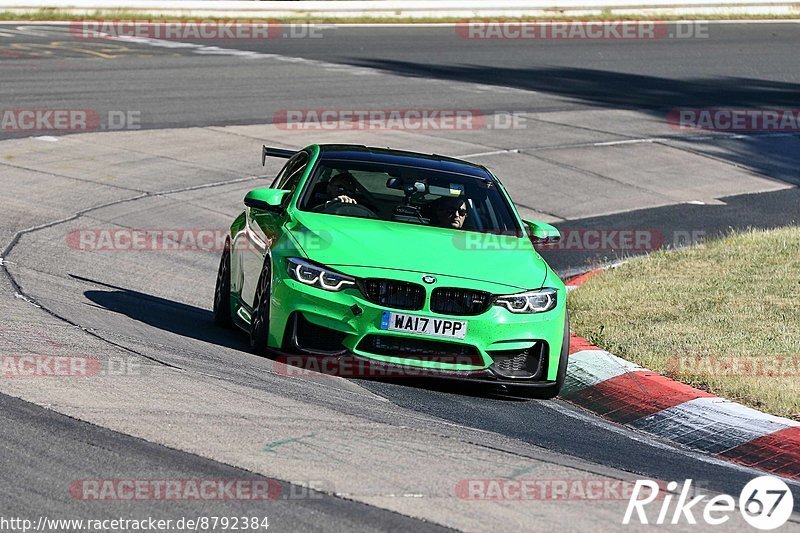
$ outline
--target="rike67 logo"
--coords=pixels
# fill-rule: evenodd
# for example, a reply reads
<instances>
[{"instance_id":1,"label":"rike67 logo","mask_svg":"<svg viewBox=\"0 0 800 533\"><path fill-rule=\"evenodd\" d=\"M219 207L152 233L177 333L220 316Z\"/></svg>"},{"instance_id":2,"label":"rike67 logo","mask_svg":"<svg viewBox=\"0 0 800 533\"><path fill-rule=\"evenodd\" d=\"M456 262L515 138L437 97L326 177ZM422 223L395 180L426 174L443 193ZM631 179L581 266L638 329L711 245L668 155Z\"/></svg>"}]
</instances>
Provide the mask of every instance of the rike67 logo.
<instances>
[{"instance_id":1,"label":"rike67 logo","mask_svg":"<svg viewBox=\"0 0 800 533\"><path fill-rule=\"evenodd\" d=\"M671 493L660 494L660 484L650 480L636 480L622 523L627 526L634 517L642 524L649 524L648 514L645 508L656 500L661 504L648 509L652 511L658 508L657 517L653 523L658 525L686 523L695 525L700 517L707 525L716 526L728 522L737 511L737 502L732 495L720 494L709 498L692 490L692 479L684 481L673 507L674 493L678 487L677 481L670 481L665 488ZM759 530L773 530L786 523L793 511L793 496L787 484L781 479L771 476L760 476L747 483L742 490L738 499L738 510L747 523Z\"/></svg>"}]
</instances>

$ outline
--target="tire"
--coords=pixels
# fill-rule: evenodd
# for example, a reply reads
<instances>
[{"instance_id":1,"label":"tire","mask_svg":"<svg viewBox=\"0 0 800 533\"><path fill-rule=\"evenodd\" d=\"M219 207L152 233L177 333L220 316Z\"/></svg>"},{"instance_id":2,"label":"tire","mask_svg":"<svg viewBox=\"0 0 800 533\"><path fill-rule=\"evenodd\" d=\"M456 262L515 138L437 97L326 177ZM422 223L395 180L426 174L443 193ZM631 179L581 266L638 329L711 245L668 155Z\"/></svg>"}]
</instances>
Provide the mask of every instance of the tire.
<instances>
[{"instance_id":1,"label":"tire","mask_svg":"<svg viewBox=\"0 0 800 533\"><path fill-rule=\"evenodd\" d=\"M259 355L266 355L268 347L268 336L270 317L270 299L271 269L269 257L264 263L257 287L254 304L254 311L251 319L250 338L250 347L253 352Z\"/></svg>"},{"instance_id":2,"label":"tire","mask_svg":"<svg viewBox=\"0 0 800 533\"><path fill-rule=\"evenodd\" d=\"M553 399L559 395L564 385L566 378L568 362L570 337L569 319L568 314L565 319L565 325L561 351L556 379L554 384L544 388L532 388L519 391L529 398L542 399Z\"/></svg>"},{"instance_id":3,"label":"tire","mask_svg":"<svg viewBox=\"0 0 800 533\"><path fill-rule=\"evenodd\" d=\"M219 326L227 328L231 327L232 323L230 304L230 292L231 288L230 279L231 274L230 261L230 244L226 242L220 261L215 289L213 306L214 322Z\"/></svg>"}]
</instances>

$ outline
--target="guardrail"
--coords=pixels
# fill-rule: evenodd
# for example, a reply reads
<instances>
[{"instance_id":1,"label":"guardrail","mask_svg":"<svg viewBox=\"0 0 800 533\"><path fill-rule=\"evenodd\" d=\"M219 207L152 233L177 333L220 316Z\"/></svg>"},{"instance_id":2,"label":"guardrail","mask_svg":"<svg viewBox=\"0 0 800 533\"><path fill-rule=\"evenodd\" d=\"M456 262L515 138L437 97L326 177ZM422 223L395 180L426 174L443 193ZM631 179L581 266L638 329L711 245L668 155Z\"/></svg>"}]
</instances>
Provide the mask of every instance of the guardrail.
<instances>
[{"instance_id":1,"label":"guardrail","mask_svg":"<svg viewBox=\"0 0 800 533\"><path fill-rule=\"evenodd\" d=\"M491 3L484 0L382 0L378 1L348 0L299 1L203 0L160 1L156 0L2 0L0 4L0 11L24 14L48 9L79 15L89 15L101 11L118 11L146 15L201 17L266 18L358 18L397 19L562 17L625 16L669 16L696 15L732 16L775 16L800 15L800 3L776 0L525 0L501 0Z\"/></svg>"}]
</instances>

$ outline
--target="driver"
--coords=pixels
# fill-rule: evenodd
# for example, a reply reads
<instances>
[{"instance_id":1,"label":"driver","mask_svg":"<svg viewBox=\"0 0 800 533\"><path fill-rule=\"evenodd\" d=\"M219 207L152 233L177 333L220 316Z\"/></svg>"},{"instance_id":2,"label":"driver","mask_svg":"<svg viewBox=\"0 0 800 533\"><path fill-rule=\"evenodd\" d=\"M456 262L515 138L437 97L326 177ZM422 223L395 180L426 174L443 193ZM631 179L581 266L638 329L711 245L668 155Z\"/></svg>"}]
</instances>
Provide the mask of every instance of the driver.
<instances>
[{"instance_id":1,"label":"driver","mask_svg":"<svg viewBox=\"0 0 800 533\"><path fill-rule=\"evenodd\" d=\"M441 197L431 203L432 211L432 223L437 226L446 228L461 229L466 221L467 211L466 201L462 198L448 197Z\"/></svg>"},{"instance_id":2,"label":"driver","mask_svg":"<svg viewBox=\"0 0 800 533\"><path fill-rule=\"evenodd\" d=\"M355 177L350 173L346 171L342 171L331 178L326 185L326 197L329 199L315 208L317 210L322 210L326 207L334 203L340 203L359 204L358 200L356 200L356 196L360 196L358 189L359 185ZM361 204L369 209L374 211L373 206L367 202L362 201Z\"/></svg>"},{"instance_id":3,"label":"driver","mask_svg":"<svg viewBox=\"0 0 800 533\"><path fill-rule=\"evenodd\" d=\"M326 193L329 200L324 204L327 205L333 202L352 203L358 203L355 198L357 185L356 180L353 175L345 171L333 176L328 182L326 188Z\"/></svg>"}]
</instances>

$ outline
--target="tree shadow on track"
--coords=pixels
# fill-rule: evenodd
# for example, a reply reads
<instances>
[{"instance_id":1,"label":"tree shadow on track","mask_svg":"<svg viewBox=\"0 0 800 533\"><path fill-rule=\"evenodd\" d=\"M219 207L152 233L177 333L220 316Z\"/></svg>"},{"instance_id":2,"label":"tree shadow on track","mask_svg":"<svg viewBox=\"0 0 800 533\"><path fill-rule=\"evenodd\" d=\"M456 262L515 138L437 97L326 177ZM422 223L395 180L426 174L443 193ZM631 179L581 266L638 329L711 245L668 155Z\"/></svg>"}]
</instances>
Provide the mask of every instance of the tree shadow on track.
<instances>
[{"instance_id":1,"label":"tree shadow on track","mask_svg":"<svg viewBox=\"0 0 800 533\"><path fill-rule=\"evenodd\" d=\"M599 109L636 110L644 112L667 124L667 114L674 109L687 108L797 109L800 99L800 84L788 82L740 77L714 77L694 79L679 79L584 68L555 67L545 68L516 68L480 65L429 64L385 59L352 59L350 63L410 77L456 81L515 88L549 94L575 100ZM713 156L737 165L753 169L763 175L800 186L800 176L797 171L800 158L800 131L796 128L786 133L799 134L779 141L754 134L735 139L724 139L726 150L714 150ZM673 139L712 133L706 130L676 130ZM537 112L541 110L514 109L518 112ZM596 127L602 131L604 124L598 123Z\"/></svg>"},{"instance_id":2,"label":"tree shadow on track","mask_svg":"<svg viewBox=\"0 0 800 533\"><path fill-rule=\"evenodd\" d=\"M112 285L88 278L70 274L72 278L111 289L112 290L89 290L84 292L84 296L94 303L110 311L125 315L132 319L171 333L237 350L246 350L246 344L243 337L235 331L226 330L216 326L213 321L213 313L208 310Z\"/></svg>"},{"instance_id":3,"label":"tree shadow on track","mask_svg":"<svg viewBox=\"0 0 800 533\"><path fill-rule=\"evenodd\" d=\"M353 64L382 70L406 76L469 82L543 92L580 100L601 107L619 109L662 110L677 107L781 107L794 108L800 100L800 84L740 77L725 77L694 79L677 79L593 69L564 67L538 68L516 68L480 65L457 65L429 64L383 59L384 60L353 60Z\"/></svg>"}]
</instances>

